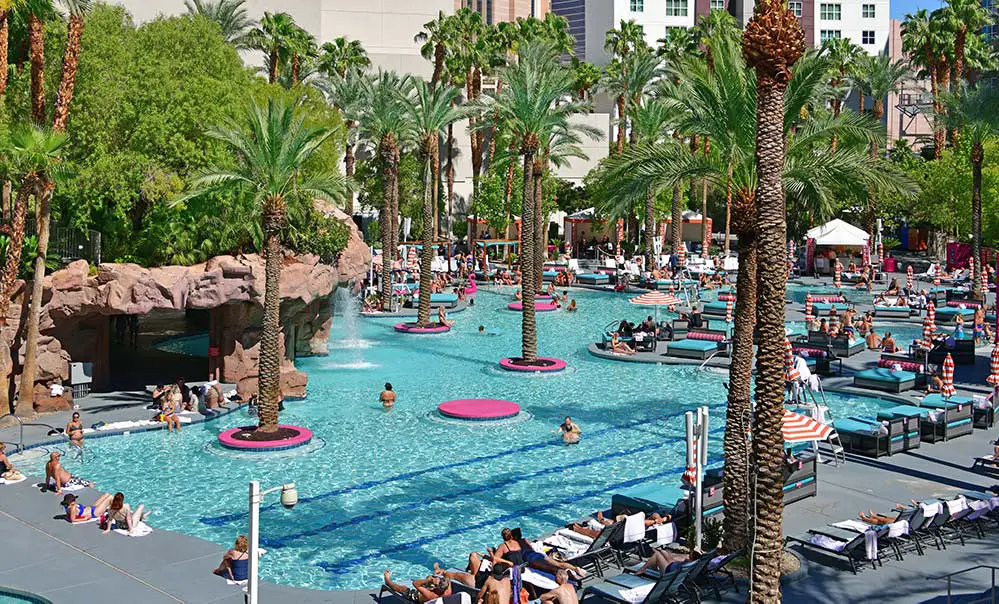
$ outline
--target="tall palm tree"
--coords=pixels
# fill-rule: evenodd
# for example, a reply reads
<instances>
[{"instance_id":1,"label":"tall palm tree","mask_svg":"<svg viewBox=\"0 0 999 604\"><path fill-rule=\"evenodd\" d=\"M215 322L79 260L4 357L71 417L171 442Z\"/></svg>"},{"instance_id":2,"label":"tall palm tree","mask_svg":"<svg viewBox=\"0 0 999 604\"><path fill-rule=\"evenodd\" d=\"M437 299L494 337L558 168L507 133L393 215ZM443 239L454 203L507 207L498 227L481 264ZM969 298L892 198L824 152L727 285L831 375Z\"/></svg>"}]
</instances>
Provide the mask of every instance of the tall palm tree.
<instances>
[{"instance_id":1,"label":"tall palm tree","mask_svg":"<svg viewBox=\"0 0 999 604\"><path fill-rule=\"evenodd\" d=\"M931 29L929 12L925 9L919 9L914 13L906 14L901 29L901 34L903 50L912 60L914 64L922 68L923 72L929 77L934 107L934 121L939 112L938 100L940 92L936 66L936 57L934 53L934 33ZM935 159L941 158L943 147L940 143L934 150ZM935 125L934 129L935 133L937 129Z\"/></svg>"},{"instance_id":2,"label":"tall palm tree","mask_svg":"<svg viewBox=\"0 0 999 604\"><path fill-rule=\"evenodd\" d=\"M290 54L290 86L293 87L298 85L302 79L302 66L304 61L312 60L317 54L317 47L315 37L303 28L296 26L292 31L290 42L288 49Z\"/></svg>"},{"instance_id":3,"label":"tall palm tree","mask_svg":"<svg viewBox=\"0 0 999 604\"><path fill-rule=\"evenodd\" d=\"M25 339L25 359L22 369L19 405L17 411L19 415L31 414L37 363L37 354L39 342L39 323L43 291L45 251L48 245L48 234L49 206L56 176L62 168L63 154L67 140L64 134L33 127L14 136L12 150L16 156L20 156L24 178L17 205L26 204L28 191L35 199L38 236L38 253L36 257ZM15 207L15 214L11 247L8 251L8 261L20 258L20 248L24 239L24 207ZM17 265L4 267L4 288L9 288L17 273ZM9 304L10 289L6 289L3 304ZM40 271L38 262L42 262Z\"/></svg>"},{"instance_id":4,"label":"tall palm tree","mask_svg":"<svg viewBox=\"0 0 999 604\"><path fill-rule=\"evenodd\" d=\"M831 102L833 115L838 116L841 111L844 98L848 94L851 77L855 72L857 64L865 54L864 50L847 38L830 38L822 44L822 52L827 58L830 70L829 79L829 85L834 89L836 93Z\"/></svg>"},{"instance_id":5,"label":"tall palm tree","mask_svg":"<svg viewBox=\"0 0 999 604\"><path fill-rule=\"evenodd\" d=\"M62 74L56 101L54 116L53 129L57 131L64 131L69 113L69 108L74 93L76 76L78 69L81 42L84 29L84 18L91 5L90 0L60 0L68 12L67 41L63 59Z\"/></svg>"},{"instance_id":6,"label":"tall palm tree","mask_svg":"<svg viewBox=\"0 0 999 604\"><path fill-rule=\"evenodd\" d=\"M994 19L990 11L984 8L981 3L974 0L947 0L947 7L954 19L955 28L954 35L954 48L953 77L955 84L954 93L960 95L960 88L965 69L965 49L969 31L977 34L983 27L994 24Z\"/></svg>"},{"instance_id":7,"label":"tall palm tree","mask_svg":"<svg viewBox=\"0 0 999 604\"><path fill-rule=\"evenodd\" d=\"M458 10L455 14L452 21L455 52L450 69L456 84L461 83L465 88L465 100L473 104L482 94L482 74L494 52L493 41L489 39L490 28L485 25L479 12L466 7ZM485 130L477 127L478 117L472 113L468 114L469 124L470 160L472 171L472 196L473 218L468 240L470 249L474 249L474 243L477 237L478 220L474 210L483 161L483 148L485 137Z\"/></svg>"},{"instance_id":8,"label":"tall palm tree","mask_svg":"<svg viewBox=\"0 0 999 604\"><path fill-rule=\"evenodd\" d=\"M379 72L378 76L368 82L368 104L361 120L360 137L375 153L382 184L384 196L379 219L382 243L381 301L383 309L389 310L391 306L392 284L391 264L397 254L398 242L398 172L401 149L414 138L414 130L402 96L398 92L408 90L409 78L400 79L394 72Z\"/></svg>"},{"instance_id":9,"label":"tall palm tree","mask_svg":"<svg viewBox=\"0 0 999 604\"><path fill-rule=\"evenodd\" d=\"M613 58L607 69L609 83L615 81L624 84L620 88L627 89L628 64L627 59L631 54L649 50L644 35L644 27L633 20L621 20L619 28L610 30L606 32L604 50L612 54ZM627 92L618 89L616 100L618 119L617 144L616 150L619 154L624 147L627 122L626 115Z\"/></svg>"},{"instance_id":10,"label":"tall palm tree","mask_svg":"<svg viewBox=\"0 0 999 604\"><path fill-rule=\"evenodd\" d=\"M248 30L253 27L254 23L249 17L245 7L246 0L185 0L185 7L188 14L195 15L200 15L219 25L224 39L229 43L240 46Z\"/></svg>"},{"instance_id":11,"label":"tall palm tree","mask_svg":"<svg viewBox=\"0 0 999 604\"><path fill-rule=\"evenodd\" d=\"M667 131L677 124L678 118L675 104L659 99L651 99L646 103L635 108L632 112L632 127L639 141L655 143L663 140L668 136ZM657 222L655 214L655 207L656 191L651 185L646 191L644 213L645 223L644 242L646 267L657 267L655 252L654 240L657 235Z\"/></svg>"},{"instance_id":12,"label":"tall palm tree","mask_svg":"<svg viewBox=\"0 0 999 604\"><path fill-rule=\"evenodd\" d=\"M0 0L0 95L4 94L6 90L8 82L8 73L9 65L8 61L9 47L9 38L10 24L9 19L12 13L21 0Z\"/></svg>"},{"instance_id":13,"label":"tall palm tree","mask_svg":"<svg viewBox=\"0 0 999 604\"><path fill-rule=\"evenodd\" d=\"M55 13L52 0L21 0L14 6L23 16L28 25L28 49L31 72L31 119L37 125L43 125L46 121L45 55L44 22Z\"/></svg>"},{"instance_id":14,"label":"tall palm tree","mask_svg":"<svg viewBox=\"0 0 999 604\"><path fill-rule=\"evenodd\" d=\"M423 244L420 260L420 291L417 324L423 328L430 324L430 293L433 277L432 264L434 253L435 235L434 220L435 212L433 191L438 185L434 177L437 154L438 135L442 130L462 117L465 111L454 105L461 92L453 86L443 86L416 79L407 103L408 117L416 131L419 152L424 160L423 182L422 235Z\"/></svg>"},{"instance_id":15,"label":"tall palm tree","mask_svg":"<svg viewBox=\"0 0 999 604\"><path fill-rule=\"evenodd\" d=\"M360 41L342 37L338 37L332 41L325 43L320 47L318 65L320 72L331 76L335 74L342 78L351 70L361 72L372 64L366 51Z\"/></svg>"},{"instance_id":16,"label":"tall palm tree","mask_svg":"<svg viewBox=\"0 0 999 604\"><path fill-rule=\"evenodd\" d=\"M414 42L421 45L421 55L427 60L433 62L433 71L430 82L432 86L436 86L443 77L448 48L452 38L452 19L441 10L437 18L424 24L422 30L414 36Z\"/></svg>"},{"instance_id":17,"label":"tall palm tree","mask_svg":"<svg viewBox=\"0 0 999 604\"><path fill-rule=\"evenodd\" d=\"M980 275L983 268L982 249L982 168L985 158L985 143L995 139L999 130L999 94L990 86L983 86L966 90L959 94L947 95L944 100L948 111L947 118L950 126L960 129L962 138L967 140L970 146L969 160L972 166L972 186L971 203L972 225L972 256L975 260L972 278L972 285L975 296L982 299L986 292L981 289Z\"/></svg>"},{"instance_id":18,"label":"tall palm tree","mask_svg":"<svg viewBox=\"0 0 999 604\"><path fill-rule=\"evenodd\" d=\"M575 76L574 88L577 99L581 101L586 101L590 99L591 90L599 84L601 72L599 68L593 64L578 59L578 57L573 57L571 65Z\"/></svg>"},{"instance_id":19,"label":"tall palm tree","mask_svg":"<svg viewBox=\"0 0 999 604\"><path fill-rule=\"evenodd\" d=\"M543 137L557 131L569 132L569 116L583 110L585 106L564 98L572 92L573 76L571 70L557 60L560 53L552 44L538 41L527 44L520 48L518 61L501 69L500 76L506 84L493 99L483 99L484 121L478 128L489 128L488 120L507 129L518 143L524 169L522 223L522 242L520 259L522 275L522 344L521 363L537 364L537 337L534 305L536 290L534 270L534 245L539 219L530 200L535 200L534 173L536 154L542 149Z\"/></svg>"},{"instance_id":20,"label":"tall palm tree","mask_svg":"<svg viewBox=\"0 0 999 604\"><path fill-rule=\"evenodd\" d=\"M289 58L298 27L290 14L284 12L276 13L265 12L258 26L247 34L245 44L247 48L264 52L267 58L268 80L272 85L277 82L280 65Z\"/></svg>"},{"instance_id":21,"label":"tall palm tree","mask_svg":"<svg viewBox=\"0 0 999 604\"><path fill-rule=\"evenodd\" d=\"M754 414L752 448L752 465L756 479L756 510L750 597L765 602L780 602L780 552L782 548L783 440L781 429L784 397L783 355L784 327L784 302L786 283L786 204L782 180L785 147L784 102L792 67L804 52L805 42L799 21L782 0L759 0L753 17L747 23L742 40L744 57L748 66L755 70L757 78L756 161L757 186L755 195L758 267L758 294L756 308L756 328L759 339L756 369L756 406Z\"/></svg>"},{"instance_id":22,"label":"tall palm tree","mask_svg":"<svg viewBox=\"0 0 999 604\"><path fill-rule=\"evenodd\" d=\"M288 227L289 217L301 217L315 198L340 203L348 193L348 181L336 172L306 173L305 166L334 131L327 128L307 126L294 107L270 98L264 108L253 101L240 120L208 131L208 135L226 145L237 159L235 168L213 167L198 173L190 184L190 189L178 202L209 194L226 192L244 196L252 201L264 235L265 283L264 308L260 341L259 382L259 432L272 433L278 429L281 357L280 350L280 282L283 253L283 237Z\"/></svg>"},{"instance_id":23,"label":"tall palm tree","mask_svg":"<svg viewBox=\"0 0 999 604\"><path fill-rule=\"evenodd\" d=\"M341 75L334 70L327 78L317 80L316 85L325 95L328 103L339 110L346 129L344 158L345 174L348 178L353 177L355 169L355 155L354 150L357 140L357 129L367 106L369 88L362 73L353 68Z\"/></svg>"},{"instance_id":24,"label":"tall palm tree","mask_svg":"<svg viewBox=\"0 0 999 604\"><path fill-rule=\"evenodd\" d=\"M865 62L865 71L862 78L862 90L873 99L871 117L877 122L879 129L884 115L884 101L888 94L896 90L901 83L910 77L910 70L908 64L903 61L892 61L888 55L883 53ZM870 193L866 210L866 221L865 225L867 232L873 236L876 228L876 208L874 195ZM880 155L880 147L877 143L872 141L870 148L870 154L873 161Z\"/></svg>"}]
</instances>

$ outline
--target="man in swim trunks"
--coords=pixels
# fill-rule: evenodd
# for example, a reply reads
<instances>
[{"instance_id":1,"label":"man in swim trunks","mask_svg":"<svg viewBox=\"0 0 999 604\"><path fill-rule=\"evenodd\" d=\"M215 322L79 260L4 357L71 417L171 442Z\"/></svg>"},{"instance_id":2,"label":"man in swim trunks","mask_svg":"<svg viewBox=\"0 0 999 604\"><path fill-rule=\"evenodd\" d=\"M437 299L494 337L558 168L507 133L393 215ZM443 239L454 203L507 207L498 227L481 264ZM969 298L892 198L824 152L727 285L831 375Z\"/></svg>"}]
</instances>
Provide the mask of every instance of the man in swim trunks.
<instances>
[{"instance_id":1,"label":"man in swim trunks","mask_svg":"<svg viewBox=\"0 0 999 604\"><path fill-rule=\"evenodd\" d=\"M566 570L561 569L556 572L555 577L558 587L540 596L541 603L553 602L556 604L578 604L578 599L574 586L568 582L568 574Z\"/></svg>"},{"instance_id":2,"label":"man in swim trunks","mask_svg":"<svg viewBox=\"0 0 999 604\"><path fill-rule=\"evenodd\" d=\"M506 571L511 567L507 564L499 563L494 566L481 587L476 599L477 603L488 604L506 604L512 601L512 584L510 578L506 576Z\"/></svg>"},{"instance_id":3,"label":"man in swim trunks","mask_svg":"<svg viewBox=\"0 0 999 604\"><path fill-rule=\"evenodd\" d=\"M379 398L384 408L389 409L393 407L396 401L396 394L395 394L391 383L385 383L385 390L380 394Z\"/></svg>"},{"instance_id":4,"label":"man in swim trunks","mask_svg":"<svg viewBox=\"0 0 999 604\"><path fill-rule=\"evenodd\" d=\"M54 482L54 492L61 495L63 486L73 486L94 487L91 482L73 476L61 466L60 460L61 454L53 451L50 455L50 461L46 463L45 471L46 475L44 486L50 489L50 481Z\"/></svg>"},{"instance_id":5,"label":"man in swim trunks","mask_svg":"<svg viewBox=\"0 0 999 604\"><path fill-rule=\"evenodd\" d=\"M402 594L411 601L422 604L435 599L452 595L452 588L450 580L443 574L433 574L423 579L412 581L412 587L391 582L391 574L389 570L384 570L384 584L397 593Z\"/></svg>"}]
</instances>

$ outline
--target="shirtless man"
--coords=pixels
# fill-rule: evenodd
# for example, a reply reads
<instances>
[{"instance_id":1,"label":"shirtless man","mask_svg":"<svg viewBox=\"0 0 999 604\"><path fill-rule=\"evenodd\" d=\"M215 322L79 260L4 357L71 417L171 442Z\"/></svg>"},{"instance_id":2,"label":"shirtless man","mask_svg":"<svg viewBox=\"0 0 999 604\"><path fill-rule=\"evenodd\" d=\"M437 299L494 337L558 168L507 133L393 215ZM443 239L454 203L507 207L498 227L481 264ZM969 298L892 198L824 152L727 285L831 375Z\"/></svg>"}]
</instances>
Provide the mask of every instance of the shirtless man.
<instances>
[{"instance_id":1,"label":"shirtless man","mask_svg":"<svg viewBox=\"0 0 999 604\"><path fill-rule=\"evenodd\" d=\"M61 466L60 459L60 453L53 451L50 455L50 461L46 463L45 472L46 472L45 487L50 488L50 481L54 482L54 492L61 495L63 486L78 485L86 487L93 487L93 484L88 481L73 476Z\"/></svg>"},{"instance_id":2,"label":"shirtless man","mask_svg":"<svg viewBox=\"0 0 999 604\"><path fill-rule=\"evenodd\" d=\"M385 390L381 393L379 398L384 408L389 409L393 407L396 401L396 394L395 394L391 383L385 383Z\"/></svg>"},{"instance_id":3,"label":"shirtless man","mask_svg":"<svg viewBox=\"0 0 999 604\"><path fill-rule=\"evenodd\" d=\"M578 598L574 587L568 581L568 574L566 570L561 569L556 572L555 577L558 587L542 595L540 599L542 603L553 602L556 604L578 604Z\"/></svg>"},{"instance_id":4,"label":"shirtless man","mask_svg":"<svg viewBox=\"0 0 999 604\"><path fill-rule=\"evenodd\" d=\"M506 577L506 571L511 567L507 564L503 563L496 563L480 589L476 599L476 604L507 604L512 602L512 584L510 578ZM557 572L565 574L564 569Z\"/></svg>"},{"instance_id":5,"label":"shirtless man","mask_svg":"<svg viewBox=\"0 0 999 604\"><path fill-rule=\"evenodd\" d=\"M383 576L385 584L398 593L405 594L408 600L422 604L432 600L452 595L452 588L450 580L442 574L431 575L426 578L412 581L412 587L392 582L390 570L385 570Z\"/></svg>"}]
</instances>

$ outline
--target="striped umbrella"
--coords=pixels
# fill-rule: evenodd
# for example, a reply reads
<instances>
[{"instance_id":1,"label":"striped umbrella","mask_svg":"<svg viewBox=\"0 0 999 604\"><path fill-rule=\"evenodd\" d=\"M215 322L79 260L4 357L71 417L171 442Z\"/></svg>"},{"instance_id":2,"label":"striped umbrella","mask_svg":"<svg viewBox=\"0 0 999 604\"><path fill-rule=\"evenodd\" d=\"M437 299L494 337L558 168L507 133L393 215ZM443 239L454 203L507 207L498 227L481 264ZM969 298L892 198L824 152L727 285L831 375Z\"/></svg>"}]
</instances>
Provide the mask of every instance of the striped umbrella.
<instances>
[{"instance_id":1,"label":"striped umbrella","mask_svg":"<svg viewBox=\"0 0 999 604\"><path fill-rule=\"evenodd\" d=\"M988 275L987 271L983 269L980 274L981 287L982 293L987 293L989 285L988 279Z\"/></svg>"},{"instance_id":2,"label":"striped umbrella","mask_svg":"<svg viewBox=\"0 0 999 604\"><path fill-rule=\"evenodd\" d=\"M906 272L907 276L907 289L912 290L914 286L914 278L913 269L911 265L909 265Z\"/></svg>"},{"instance_id":3,"label":"striped umbrella","mask_svg":"<svg viewBox=\"0 0 999 604\"><path fill-rule=\"evenodd\" d=\"M995 388L999 388L999 343L993 349L991 356L990 374L986 379L987 382Z\"/></svg>"},{"instance_id":4,"label":"striped umbrella","mask_svg":"<svg viewBox=\"0 0 999 604\"><path fill-rule=\"evenodd\" d=\"M790 443L822 440L826 440L831 434L833 430L832 426L823 424L814 419L807 416L789 411L785 409L782 420L782 432L785 443Z\"/></svg>"},{"instance_id":5,"label":"striped umbrella","mask_svg":"<svg viewBox=\"0 0 999 604\"><path fill-rule=\"evenodd\" d=\"M969 271L969 276L973 276L975 268L975 261L973 256L969 258L967 267Z\"/></svg>"},{"instance_id":6,"label":"striped umbrella","mask_svg":"<svg viewBox=\"0 0 999 604\"><path fill-rule=\"evenodd\" d=\"M956 394L956 390L953 384L954 376L954 362L950 353L948 353L944 361L942 371L942 378L943 384L941 390L941 394L946 398L950 398Z\"/></svg>"},{"instance_id":7,"label":"striped umbrella","mask_svg":"<svg viewBox=\"0 0 999 604\"><path fill-rule=\"evenodd\" d=\"M418 269L418 264L416 251L415 246L410 246L408 250L407 259L407 269L414 272Z\"/></svg>"},{"instance_id":8,"label":"striped umbrella","mask_svg":"<svg viewBox=\"0 0 999 604\"><path fill-rule=\"evenodd\" d=\"M732 310L733 312L733 302L730 300L726 300L726 310L725 321L728 323L732 323L733 319Z\"/></svg>"},{"instance_id":9,"label":"striped umbrella","mask_svg":"<svg viewBox=\"0 0 999 604\"><path fill-rule=\"evenodd\" d=\"M675 289L674 280L671 279L669 282L668 287L671 296L675 293Z\"/></svg>"},{"instance_id":10,"label":"striped umbrella","mask_svg":"<svg viewBox=\"0 0 999 604\"><path fill-rule=\"evenodd\" d=\"M685 245L681 244L677 252L678 260L678 266L682 267L686 265L686 252Z\"/></svg>"},{"instance_id":11,"label":"striped umbrella","mask_svg":"<svg viewBox=\"0 0 999 604\"><path fill-rule=\"evenodd\" d=\"M879 265L883 265L884 261L884 248L883 244L880 240L877 244L878 255L879 261Z\"/></svg>"},{"instance_id":12,"label":"striped umbrella","mask_svg":"<svg viewBox=\"0 0 999 604\"><path fill-rule=\"evenodd\" d=\"M927 306L927 317L929 320L932 327L933 331L936 331L935 320L936 313L936 309L934 301L930 300Z\"/></svg>"},{"instance_id":13,"label":"striped umbrella","mask_svg":"<svg viewBox=\"0 0 999 604\"><path fill-rule=\"evenodd\" d=\"M935 327L932 319L928 316L923 318L922 340L919 344L921 348L928 350L932 348L932 336L935 330Z\"/></svg>"},{"instance_id":14,"label":"striped umbrella","mask_svg":"<svg viewBox=\"0 0 999 604\"><path fill-rule=\"evenodd\" d=\"M810 292L806 293L805 302L805 319L806 323L811 324L814 319L813 310L813 298Z\"/></svg>"},{"instance_id":15,"label":"striped umbrella","mask_svg":"<svg viewBox=\"0 0 999 604\"><path fill-rule=\"evenodd\" d=\"M622 255L621 241L622 242L624 238L624 219L618 219L617 224L617 233L616 252L616 256L619 257Z\"/></svg>"},{"instance_id":16,"label":"striped umbrella","mask_svg":"<svg viewBox=\"0 0 999 604\"><path fill-rule=\"evenodd\" d=\"M839 324L839 318L835 304L832 305L830 310L829 327L830 331L837 330L838 332Z\"/></svg>"},{"instance_id":17,"label":"striped umbrella","mask_svg":"<svg viewBox=\"0 0 999 604\"><path fill-rule=\"evenodd\" d=\"M705 237L702 243L701 257L706 259L709 258L711 237L711 228L710 223L705 230ZM702 220L708 220L707 217L702 217Z\"/></svg>"},{"instance_id":18,"label":"striped umbrella","mask_svg":"<svg viewBox=\"0 0 999 604\"><path fill-rule=\"evenodd\" d=\"M791 343L788 338L785 338L785 349L786 381L796 381L800 376L795 367L793 349Z\"/></svg>"},{"instance_id":19,"label":"striped umbrella","mask_svg":"<svg viewBox=\"0 0 999 604\"><path fill-rule=\"evenodd\" d=\"M796 251L796 245L793 239L788 242L789 256L793 261Z\"/></svg>"},{"instance_id":20,"label":"striped umbrella","mask_svg":"<svg viewBox=\"0 0 999 604\"><path fill-rule=\"evenodd\" d=\"M941 281L939 275L939 268L934 274L933 281L933 285L938 287L941 285Z\"/></svg>"},{"instance_id":21,"label":"striped umbrella","mask_svg":"<svg viewBox=\"0 0 999 604\"><path fill-rule=\"evenodd\" d=\"M842 265L837 258L834 268L834 286L839 290L842 286Z\"/></svg>"},{"instance_id":22,"label":"striped umbrella","mask_svg":"<svg viewBox=\"0 0 999 604\"><path fill-rule=\"evenodd\" d=\"M870 266L870 250L869 245L865 244L862 249L862 266Z\"/></svg>"},{"instance_id":23,"label":"striped umbrella","mask_svg":"<svg viewBox=\"0 0 999 604\"><path fill-rule=\"evenodd\" d=\"M656 321L658 324L658 314L660 306L666 306L678 304L682 302L680 299L671 293L667 294L657 291L651 291L628 300L632 304L644 306L654 306L656 314Z\"/></svg>"}]
</instances>

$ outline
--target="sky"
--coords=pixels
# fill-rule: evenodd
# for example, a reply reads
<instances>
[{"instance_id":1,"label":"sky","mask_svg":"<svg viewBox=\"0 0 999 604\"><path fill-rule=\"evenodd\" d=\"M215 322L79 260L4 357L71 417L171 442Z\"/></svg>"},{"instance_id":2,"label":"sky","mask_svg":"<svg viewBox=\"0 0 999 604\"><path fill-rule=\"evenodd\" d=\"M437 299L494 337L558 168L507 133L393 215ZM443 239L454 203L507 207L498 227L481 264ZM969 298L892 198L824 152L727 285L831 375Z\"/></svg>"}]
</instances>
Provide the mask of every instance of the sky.
<instances>
[{"instance_id":1,"label":"sky","mask_svg":"<svg viewBox=\"0 0 999 604\"><path fill-rule=\"evenodd\" d=\"M902 20L907 13L912 13L919 9L926 9L930 11L934 10L940 7L942 3L940 0L891 0L890 8L891 18L895 19Z\"/></svg>"}]
</instances>

